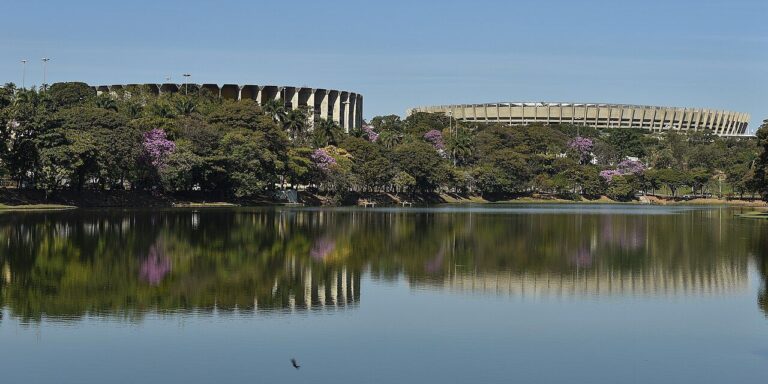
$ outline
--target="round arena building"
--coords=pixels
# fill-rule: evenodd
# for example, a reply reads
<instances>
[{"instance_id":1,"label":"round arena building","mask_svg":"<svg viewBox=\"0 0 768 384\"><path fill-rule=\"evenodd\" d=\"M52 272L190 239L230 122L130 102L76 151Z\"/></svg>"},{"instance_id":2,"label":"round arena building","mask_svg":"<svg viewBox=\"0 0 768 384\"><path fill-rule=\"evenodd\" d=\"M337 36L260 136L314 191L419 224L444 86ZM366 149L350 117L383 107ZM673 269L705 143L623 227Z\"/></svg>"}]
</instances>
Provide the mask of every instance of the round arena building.
<instances>
[{"instance_id":1,"label":"round arena building","mask_svg":"<svg viewBox=\"0 0 768 384\"><path fill-rule=\"evenodd\" d=\"M632 128L659 131L671 130L680 131L694 131L709 130L720 136L746 136L750 115L746 113L707 109L596 103L524 102L505 102L501 103L450 105L418 107L407 110L407 116L417 112L443 113L461 121L487 123L500 123L512 125L522 125L534 123L553 124L571 124L604 128Z\"/></svg>"},{"instance_id":2,"label":"round arena building","mask_svg":"<svg viewBox=\"0 0 768 384\"><path fill-rule=\"evenodd\" d=\"M360 129L363 124L363 96L354 92L338 90L304 87L264 85L211 84L184 84L166 83L164 84L143 84L103 85L94 87L98 94L105 93L116 94L133 90L151 93L157 95L171 93L190 93L205 92L213 96L228 100L238 100L251 99L262 105L271 100L284 100L286 107L292 109L304 109L309 111L309 119L313 121L317 119L329 119L335 121L347 132L353 129Z\"/></svg>"}]
</instances>

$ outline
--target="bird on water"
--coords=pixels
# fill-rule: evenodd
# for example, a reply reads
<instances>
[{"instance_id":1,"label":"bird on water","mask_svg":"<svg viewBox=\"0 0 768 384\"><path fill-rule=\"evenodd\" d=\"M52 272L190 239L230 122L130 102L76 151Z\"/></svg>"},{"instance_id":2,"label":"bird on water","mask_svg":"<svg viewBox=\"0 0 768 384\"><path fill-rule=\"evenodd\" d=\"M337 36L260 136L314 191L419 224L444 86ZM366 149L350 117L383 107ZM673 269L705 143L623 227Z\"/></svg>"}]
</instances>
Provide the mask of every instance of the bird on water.
<instances>
[{"instance_id":1,"label":"bird on water","mask_svg":"<svg viewBox=\"0 0 768 384\"><path fill-rule=\"evenodd\" d=\"M291 363L294 368L298 370L300 367L300 366L296 360L295 358L291 358Z\"/></svg>"}]
</instances>

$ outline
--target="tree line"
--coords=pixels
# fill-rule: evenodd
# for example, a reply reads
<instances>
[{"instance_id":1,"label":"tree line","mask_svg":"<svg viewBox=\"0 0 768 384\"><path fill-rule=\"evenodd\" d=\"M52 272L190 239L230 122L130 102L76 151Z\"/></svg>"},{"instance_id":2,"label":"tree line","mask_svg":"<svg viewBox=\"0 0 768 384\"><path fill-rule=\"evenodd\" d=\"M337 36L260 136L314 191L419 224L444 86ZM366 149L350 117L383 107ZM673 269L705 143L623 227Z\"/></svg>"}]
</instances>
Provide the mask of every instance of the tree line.
<instances>
[{"instance_id":1,"label":"tree line","mask_svg":"<svg viewBox=\"0 0 768 384\"><path fill-rule=\"evenodd\" d=\"M0 155L0 176L21 188L43 190L129 190L168 194L193 191L242 198L267 195L281 189L301 186L341 201L366 192L475 194L489 196L545 194L570 198L606 196L620 200L632 199L638 192L657 193L660 189L675 197L684 190L693 195L768 195L766 178L768 137L768 124L763 124L756 138L721 138L705 130L684 134L673 131L653 133L630 129L603 130L566 124L514 126L460 122L440 114L416 113L404 118L394 115L375 117L360 129L346 133L332 120L314 119L315 111L293 107L279 99L260 105L251 100L225 101L196 87L173 94L156 95L139 86L100 96L85 83L57 83L44 90L16 88L12 83L0 88L0 137L3 143Z\"/></svg>"}]
</instances>

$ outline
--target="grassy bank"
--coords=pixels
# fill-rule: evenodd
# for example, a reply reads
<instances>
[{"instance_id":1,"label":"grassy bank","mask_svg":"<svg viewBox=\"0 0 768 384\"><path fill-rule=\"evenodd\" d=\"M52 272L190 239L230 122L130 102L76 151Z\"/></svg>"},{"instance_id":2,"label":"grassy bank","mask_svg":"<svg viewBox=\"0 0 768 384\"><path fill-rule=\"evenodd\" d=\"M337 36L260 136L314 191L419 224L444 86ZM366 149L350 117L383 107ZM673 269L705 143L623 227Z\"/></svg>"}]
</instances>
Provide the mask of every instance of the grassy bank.
<instances>
[{"instance_id":1,"label":"grassy bank","mask_svg":"<svg viewBox=\"0 0 768 384\"><path fill-rule=\"evenodd\" d=\"M69 205L51 204L30 204L12 205L8 205L0 203L0 212L5 211L18 211L41 210L53 210L72 209L77 207Z\"/></svg>"},{"instance_id":2,"label":"grassy bank","mask_svg":"<svg viewBox=\"0 0 768 384\"><path fill-rule=\"evenodd\" d=\"M78 207L89 208L118 208L209 207L264 206L286 205L285 201L278 200L267 194L246 199L210 194L159 195L146 192L124 191L64 191L48 194L38 191L7 189L0 189L0 210L40 210L65 209ZM351 206L359 205L390 206L424 206L441 204L618 204L683 205L724 205L750 207L768 207L765 201L706 199L683 200L651 196L646 196L638 200L619 202L604 196L597 198L588 198L582 197L578 200L565 199L556 196L540 195L489 196L447 193L394 194L390 193L351 193L341 198L331 195L314 194L302 191L298 195L300 204L306 206L332 206L336 205Z\"/></svg>"}]
</instances>

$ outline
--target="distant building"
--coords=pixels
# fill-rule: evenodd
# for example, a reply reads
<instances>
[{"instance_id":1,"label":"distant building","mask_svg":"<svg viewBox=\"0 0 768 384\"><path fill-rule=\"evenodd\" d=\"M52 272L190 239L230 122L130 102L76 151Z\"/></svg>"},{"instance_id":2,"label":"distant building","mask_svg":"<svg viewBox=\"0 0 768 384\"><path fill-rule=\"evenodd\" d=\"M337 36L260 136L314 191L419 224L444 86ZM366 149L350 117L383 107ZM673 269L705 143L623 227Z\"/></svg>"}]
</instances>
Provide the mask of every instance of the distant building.
<instances>
[{"instance_id":1,"label":"distant building","mask_svg":"<svg viewBox=\"0 0 768 384\"><path fill-rule=\"evenodd\" d=\"M363 96L354 92L304 87L261 85L247 85L225 84L221 86L214 84L179 84L167 83L165 84L142 84L104 85L95 87L98 94L107 93L115 94L133 89L152 93L158 95L167 93L202 92L229 100L238 100L251 99L262 105L271 100L284 100L286 107L293 109L306 108L309 112L309 117L313 122L317 118L336 121L347 133L352 129L360 129L363 124Z\"/></svg>"},{"instance_id":2,"label":"distant building","mask_svg":"<svg viewBox=\"0 0 768 384\"><path fill-rule=\"evenodd\" d=\"M750 115L746 113L706 109L594 103L505 102L501 103L449 105L417 107L407 110L407 116L417 112L443 113L461 121L487 123L501 123L513 125L522 125L534 123L553 124L571 124L601 128L633 128L654 131L696 131L709 130L720 136L746 136Z\"/></svg>"}]
</instances>

